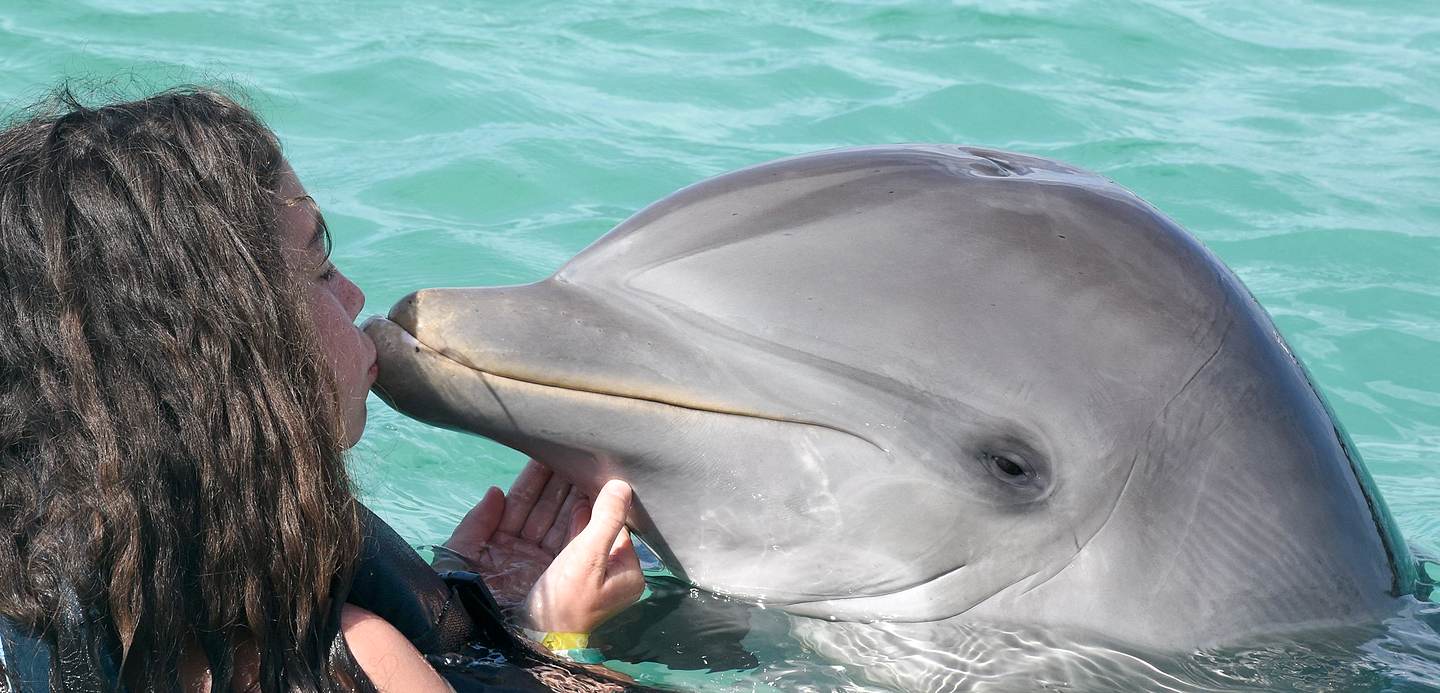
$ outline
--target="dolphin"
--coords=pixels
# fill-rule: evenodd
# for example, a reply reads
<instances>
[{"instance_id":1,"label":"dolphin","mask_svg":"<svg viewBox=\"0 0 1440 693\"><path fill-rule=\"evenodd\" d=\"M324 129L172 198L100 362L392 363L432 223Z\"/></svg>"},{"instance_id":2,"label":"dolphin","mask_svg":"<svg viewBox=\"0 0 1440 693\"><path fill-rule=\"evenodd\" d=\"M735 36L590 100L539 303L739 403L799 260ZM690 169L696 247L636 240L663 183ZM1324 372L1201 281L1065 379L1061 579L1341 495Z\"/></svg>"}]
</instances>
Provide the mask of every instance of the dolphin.
<instances>
[{"instance_id":1,"label":"dolphin","mask_svg":"<svg viewBox=\"0 0 1440 693\"><path fill-rule=\"evenodd\" d=\"M480 434L538 458L584 489L616 476L632 484L638 500L629 524L674 572L698 587L828 621L904 623L975 622L1065 628L1158 648L1195 648L1275 632L1378 621L1415 585L1414 562L1355 450L1264 310L1218 258L1156 209L1102 176L1047 159L949 144L846 148L779 160L714 177L680 190L630 217L545 280L524 286L418 290L365 327L380 349L379 396L421 422Z\"/></svg>"}]
</instances>

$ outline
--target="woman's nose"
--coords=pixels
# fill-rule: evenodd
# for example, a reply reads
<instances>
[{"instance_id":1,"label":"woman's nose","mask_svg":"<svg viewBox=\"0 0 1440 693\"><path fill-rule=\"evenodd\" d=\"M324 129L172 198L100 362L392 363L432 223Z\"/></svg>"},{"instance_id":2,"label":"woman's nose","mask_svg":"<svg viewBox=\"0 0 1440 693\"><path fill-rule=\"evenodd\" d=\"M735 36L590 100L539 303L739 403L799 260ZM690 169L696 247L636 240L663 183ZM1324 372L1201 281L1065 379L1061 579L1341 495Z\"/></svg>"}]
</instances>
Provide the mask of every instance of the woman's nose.
<instances>
[{"instance_id":1,"label":"woman's nose","mask_svg":"<svg viewBox=\"0 0 1440 693\"><path fill-rule=\"evenodd\" d=\"M365 301L365 296L360 287L342 275L343 284L342 289L342 301L352 320L356 319L363 308Z\"/></svg>"}]
</instances>

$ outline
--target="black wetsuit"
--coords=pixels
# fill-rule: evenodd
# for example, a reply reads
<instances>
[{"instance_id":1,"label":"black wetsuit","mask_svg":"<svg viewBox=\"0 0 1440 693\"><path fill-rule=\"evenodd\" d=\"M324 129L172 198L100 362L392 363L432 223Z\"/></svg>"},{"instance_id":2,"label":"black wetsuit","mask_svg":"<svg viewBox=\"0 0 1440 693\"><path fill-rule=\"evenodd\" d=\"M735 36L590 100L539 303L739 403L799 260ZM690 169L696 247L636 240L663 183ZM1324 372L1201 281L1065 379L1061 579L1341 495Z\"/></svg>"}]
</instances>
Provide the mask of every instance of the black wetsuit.
<instances>
[{"instance_id":1,"label":"black wetsuit","mask_svg":"<svg viewBox=\"0 0 1440 693\"><path fill-rule=\"evenodd\" d=\"M470 691L526 691L549 690L529 673L526 665L540 661L536 652L521 644L505 626L494 600L482 582L471 573L436 574L394 530L365 509L365 543L354 579L326 623L332 638L331 661L337 673L360 683L359 690L372 688L350 653L339 630L339 607L347 602L368 609L392 624L414 644L459 693ZM78 599L70 599L70 609L63 606L51 634L40 635L26 630L0 616L0 662L0 690L4 693L35 693L56 690L102 693L123 690L118 681L118 649L113 636L94 626L100 620L83 612ZM493 653L489 658L474 658L480 652Z\"/></svg>"}]
</instances>

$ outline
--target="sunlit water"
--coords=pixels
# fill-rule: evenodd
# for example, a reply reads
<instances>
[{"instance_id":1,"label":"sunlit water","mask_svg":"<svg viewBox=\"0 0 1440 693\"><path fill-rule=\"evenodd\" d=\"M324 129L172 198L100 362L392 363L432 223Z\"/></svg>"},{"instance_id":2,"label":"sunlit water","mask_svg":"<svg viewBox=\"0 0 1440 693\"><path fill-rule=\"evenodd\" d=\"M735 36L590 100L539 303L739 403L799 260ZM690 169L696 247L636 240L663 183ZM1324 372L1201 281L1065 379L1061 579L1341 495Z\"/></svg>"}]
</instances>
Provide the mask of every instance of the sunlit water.
<instances>
[{"instance_id":1,"label":"sunlit water","mask_svg":"<svg viewBox=\"0 0 1440 693\"><path fill-rule=\"evenodd\" d=\"M296 169L328 212L341 265L368 291L370 312L421 286L528 282L542 278L622 218L676 188L713 174L784 155L851 144L924 141L980 144L1058 158L1110 175L1178 220L1229 263L1268 308L1353 435L1409 541L1424 555L1440 547L1440 76L1440 4L1407 1L1141 2L733 2L491 3L456 0L264 2L125 0L54 3L6 1L0 9L0 99L14 108L64 77L149 84L225 80L244 88L282 137ZM920 685L989 689L1178 689L1419 690L1440 686L1440 613L1414 602L1388 622L1355 632L1309 634L1245 649L1173 655L978 628L958 647L929 657L949 673ZM492 484L507 484L522 458L494 444L417 425L372 402L370 431L352 460L368 502L417 545L443 540L458 516ZM867 689L889 679L866 679L807 648L798 628L779 612L738 607L749 621L739 668L716 672L692 661L624 667L644 680L705 689Z\"/></svg>"}]
</instances>

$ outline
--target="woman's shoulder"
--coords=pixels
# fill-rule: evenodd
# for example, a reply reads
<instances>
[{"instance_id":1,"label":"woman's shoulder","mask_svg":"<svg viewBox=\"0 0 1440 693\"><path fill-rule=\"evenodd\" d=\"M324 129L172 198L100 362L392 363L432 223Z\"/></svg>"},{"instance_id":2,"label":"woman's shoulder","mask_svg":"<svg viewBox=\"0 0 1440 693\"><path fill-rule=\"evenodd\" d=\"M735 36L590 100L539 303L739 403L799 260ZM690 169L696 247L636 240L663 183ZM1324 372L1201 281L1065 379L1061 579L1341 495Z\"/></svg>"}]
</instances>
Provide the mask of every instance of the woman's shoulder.
<instances>
[{"instance_id":1,"label":"woman's shoulder","mask_svg":"<svg viewBox=\"0 0 1440 693\"><path fill-rule=\"evenodd\" d=\"M410 641L394 625L366 609L347 603L342 609L340 617L340 629L354 659L379 691L407 691L447 693L452 689L436 672Z\"/></svg>"}]
</instances>

